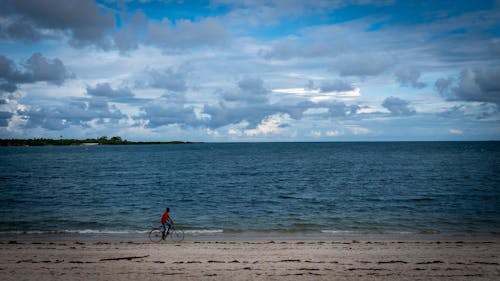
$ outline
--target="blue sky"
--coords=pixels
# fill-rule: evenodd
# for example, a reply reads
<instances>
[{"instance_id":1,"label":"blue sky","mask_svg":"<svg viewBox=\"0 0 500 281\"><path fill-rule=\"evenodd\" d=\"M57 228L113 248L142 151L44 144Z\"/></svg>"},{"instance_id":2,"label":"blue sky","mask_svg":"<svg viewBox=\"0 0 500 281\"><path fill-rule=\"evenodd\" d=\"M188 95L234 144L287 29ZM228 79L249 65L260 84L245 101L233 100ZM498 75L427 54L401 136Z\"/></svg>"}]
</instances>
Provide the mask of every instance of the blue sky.
<instances>
[{"instance_id":1,"label":"blue sky","mask_svg":"<svg viewBox=\"0 0 500 281\"><path fill-rule=\"evenodd\" d=\"M121 1L3 0L0 12L0 138L89 138L117 135L129 140L174 140L222 142L233 141L333 141L500 140L500 1L399 1L395 0L241 1L221 0L205 1Z\"/></svg>"}]
</instances>

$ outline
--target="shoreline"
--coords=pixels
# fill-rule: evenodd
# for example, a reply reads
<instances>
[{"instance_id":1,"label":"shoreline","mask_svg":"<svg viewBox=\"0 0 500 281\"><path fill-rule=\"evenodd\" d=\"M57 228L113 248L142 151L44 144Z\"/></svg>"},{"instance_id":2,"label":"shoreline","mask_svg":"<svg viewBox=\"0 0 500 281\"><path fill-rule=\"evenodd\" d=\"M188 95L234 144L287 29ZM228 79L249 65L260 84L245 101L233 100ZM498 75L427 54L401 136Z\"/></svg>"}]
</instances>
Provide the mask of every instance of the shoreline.
<instances>
[{"instance_id":1,"label":"shoreline","mask_svg":"<svg viewBox=\"0 0 500 281\"><path fill-rule=\"evenodd\" d=\"M258 242L275 240L280 241L325 241L329 242L340 241L433 241L491 241L500 242L500 236L495 234L476 233L472 234L442 233L366 233L340 232L327 233L321 232L292 232L288 233L280 232L261 232L255 231L233 232L214 231L200 232L195 232L185 231L185 242L207 242L212 241L216 242L233 241L239 242L244 241L254 241ZM78 233L70 232L60 232L54 233L46 232L24 233L0 233L0 243L13 241L30 242L107 242L118 243L122 242L149 243L148 232L142 232L111 233L101 232Z\"/></svg>"}]
</instances>

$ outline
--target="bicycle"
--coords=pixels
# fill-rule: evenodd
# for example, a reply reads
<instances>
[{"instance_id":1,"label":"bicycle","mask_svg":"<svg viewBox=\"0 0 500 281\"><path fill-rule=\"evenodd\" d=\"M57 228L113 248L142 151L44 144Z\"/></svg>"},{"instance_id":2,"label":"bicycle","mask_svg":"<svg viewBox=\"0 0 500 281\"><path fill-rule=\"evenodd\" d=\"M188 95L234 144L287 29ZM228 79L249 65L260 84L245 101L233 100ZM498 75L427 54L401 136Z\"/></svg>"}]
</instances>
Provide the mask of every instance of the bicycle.
<instances>
[{"instance_id":1,"label":"bicycle","mask_svg":"<svg viewBox=\"0 0 500 281\"><path fill-rule=\"evenodd\" d=\"M158 243L162 241L167 239L167 236L170 236L170 239L175 242L180 242L184 240L184 231L180 229L176 229L174 225L172 224L170 228L170 229L169 233L165 235L165 238L161 237L163 236L163 229L161 225L158 227L153 227L151 231L150 231L148 235L151 242Z\"/></svg>"}]
</instances>

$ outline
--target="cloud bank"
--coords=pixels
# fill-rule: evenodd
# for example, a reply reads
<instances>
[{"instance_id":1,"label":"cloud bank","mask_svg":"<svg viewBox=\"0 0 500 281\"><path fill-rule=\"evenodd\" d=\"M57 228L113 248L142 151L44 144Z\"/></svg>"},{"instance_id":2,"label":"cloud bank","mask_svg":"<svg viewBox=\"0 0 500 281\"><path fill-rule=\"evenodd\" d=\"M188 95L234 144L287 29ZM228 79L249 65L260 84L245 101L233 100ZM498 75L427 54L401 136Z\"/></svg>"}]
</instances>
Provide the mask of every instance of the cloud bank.
<instances>
[{"instance_id":1,"label":"cloud bank","mask_svg":"<svg viewBox=\"0 0 500 281\"><path fill-rule=\"evenodd\" d=\"M5 0L0 12L0 137L57 137L61 135L79 138L116 135L135 140L164 140L173 138L200 141L273 141L429 140L478 140L500 138L500 71L499 6L490 1L458 2L451 5L438 1L421 1L416 3L405 1L247 1L215 0L203 2L173 1Z\"/></svg>"}]
</instances>

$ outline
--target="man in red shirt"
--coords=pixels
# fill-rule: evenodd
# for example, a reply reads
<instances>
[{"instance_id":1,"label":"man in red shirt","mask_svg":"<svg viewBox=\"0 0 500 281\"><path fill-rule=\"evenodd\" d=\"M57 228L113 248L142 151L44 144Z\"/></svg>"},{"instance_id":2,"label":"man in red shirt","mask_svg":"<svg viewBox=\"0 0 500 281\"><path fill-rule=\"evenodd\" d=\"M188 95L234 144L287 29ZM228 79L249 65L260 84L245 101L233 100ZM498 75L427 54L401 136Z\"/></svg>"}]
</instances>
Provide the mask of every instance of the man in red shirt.
<instances>
[{"instance_id":1,"label":"man in red shirt","mask_svg":"<svg viewBox=\"0 0 500 281\"><path fill-rule=\"evenodd\" d=\"M162 234L162 238L164 241L165 237L169 234L170 227L171 229L171 224L173 224L173 220L170 218L169 213L170 209L168 208L166 208L166 210L163 214L161 220L163 230ZM165 232L166 230L166 234Z\"/></svg>"}]
</instances>

